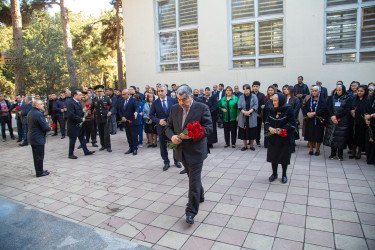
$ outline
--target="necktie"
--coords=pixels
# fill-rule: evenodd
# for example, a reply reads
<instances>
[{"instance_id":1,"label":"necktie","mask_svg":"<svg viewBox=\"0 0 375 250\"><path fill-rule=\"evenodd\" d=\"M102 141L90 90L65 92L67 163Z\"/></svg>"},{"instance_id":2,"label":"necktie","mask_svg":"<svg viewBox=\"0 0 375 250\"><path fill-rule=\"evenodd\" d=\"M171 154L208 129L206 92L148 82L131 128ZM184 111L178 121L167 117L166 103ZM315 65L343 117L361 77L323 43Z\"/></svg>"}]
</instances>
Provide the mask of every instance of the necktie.
<instances>
[{"instance_id":1,"label":"necktie","mask_svg":"<svg viewBox=\"0 0 375 250\"><path fill-rule=\"evenodd\" d=\"M181 127L182 131L184 128L184 124L186 120L187 114L188 113L184 110L183 109L182 119L182 123Z\"/></svg>"},{"instance_id":2,"label":"necktie","mask_svg":"<svg viewBox=\"0 0 375 250\"><path fill-rule=\"evenodd\" d=\"M124 104L124 108L126 108L127 102L127 100L125 100Z\"/></svg>"},{"instance_id":3,"label":"necktie","mask_svg":"<svg viewBox=\"0 0 375 250\"><path fill-rule=\"evenodd\" d=\"M167 101L165 100L163 100L163 109L166 115L168 115L168 110L165 102Z\"/></svg>"}]
</instances>

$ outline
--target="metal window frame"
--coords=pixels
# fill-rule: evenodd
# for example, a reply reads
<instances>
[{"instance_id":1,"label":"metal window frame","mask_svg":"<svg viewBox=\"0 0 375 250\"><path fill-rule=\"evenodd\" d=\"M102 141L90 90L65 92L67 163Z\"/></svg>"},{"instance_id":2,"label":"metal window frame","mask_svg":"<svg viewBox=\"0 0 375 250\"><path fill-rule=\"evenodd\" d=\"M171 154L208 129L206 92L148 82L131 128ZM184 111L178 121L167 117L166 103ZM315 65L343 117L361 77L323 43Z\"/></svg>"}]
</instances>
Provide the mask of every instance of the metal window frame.
<instances>
[{"instance_id":1,"label":"metal window frame","mask_svg":"<svg viewBox=\"0 0 375 250\"><path fill-rule=\"evenodd\" d=\"M228 41L229 49L229 61L230 69L236 69L234 70L243 69L255 68L278 67L285 67L285 9L286 3L285 5L285 0L283 0L283 14L277 14L267 15L259 17L259 4L258 6L259 0L254 0L254 17L248 18L243 18L234 20L232 16L232 0L228 0L227 5L228 3L228 29L229 37L228 35L229 43ZM266 21L274 20L277 19L283 19L283 54L277 55L259 55L259 22ZM243 56L234 58L233 53L233 33L232 26L238 24L251 23L249 22L254 22L255 32L255 56ZM283 58L283 65L265 66L260 67L259 59L267 59L269 58ZM238 60L255 60L255 67L247 67L235 68L233 62Z\"/></svg>"},{"instance_id":2,"label":"metal window frame","mask_svg":"<svg viewBox=\"0 0 375 250\"><path fill-rule=\"evenodd\" d=\"M197 25L187 25L180 28L180 22L179 17L180 19L179 6L179 0L175 0L176 12L176 27L174 28L163 29L159 29L159 3L165 0L155 0L154 3L155 3L154 7L155 19L154 26L155 24L155 30L156 62L156 67L157 67L156 71L159 73L170 73L190 71L200 71L200 64L199 69L185 70L181 71L181 64L190 63L200 63L199 54L199 31L198 34L198 60L187 60L182 61L181 59L180 32L183 31L194 30L195 28L198 32L199 24L199 14L197 10ZM160 53L161 55L160 46L160 33L170 33L172 32L176 33L177 51L177 61L169 62L161 62ZM162 65L171 65L176 63L178 66L178 71L162 71L161 68ZM199 1L197 0L197 5Z\"/></svg>"},{"instance_id":3,"label":"metal window frame","mask_svg":"<svg viewBox=\"0 0 375 250\"><path fill-rule=\"evenodd\" d=\"M323 35L323 64L326 65L336 64L355 63L360 63L360 52L375 52L375 48L361 48L361 33L362 27L363 9L370 7L375 7L375 1L365 2L361 0L357 0L357 3L351 4L346 4L335 6L328 7L328 0L325 0L324 24ZM356 34L356 49L343 49L333 50L327 51L327 14L332 12L350 10L354 10L352 9L356 9L357 13ZM333 54L344 54L347 53L356 53L356 58L355 62L339 62L327 63L326 55Z\"/></svg>"}]
</instances>

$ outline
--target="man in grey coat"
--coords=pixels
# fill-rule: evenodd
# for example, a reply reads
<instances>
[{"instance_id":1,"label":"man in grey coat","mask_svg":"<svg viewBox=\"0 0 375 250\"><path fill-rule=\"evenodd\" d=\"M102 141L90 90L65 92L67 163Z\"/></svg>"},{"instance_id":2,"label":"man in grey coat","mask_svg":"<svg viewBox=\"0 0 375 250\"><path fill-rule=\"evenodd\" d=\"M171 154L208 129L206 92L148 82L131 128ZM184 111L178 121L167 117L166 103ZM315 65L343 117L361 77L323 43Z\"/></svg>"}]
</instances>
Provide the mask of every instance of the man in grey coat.
<instances>
[{"instance_id":1,"label":"man in grey coat","mask_svg":"<svg viewBox=\"0 0 375 250\"><path fill-rule=\"evenodd\" d=\"M189 179L189 190L188 197L189 201L186 210L186 222L189 224L193 224L195 215L198 213L199 203L204 201L204 190L201 181L201 174L203 165L203 161L207 158L207 136L211 134L213 130L211 115L208 106L202 103L193 100L193 94L191 88L188 86L181 86L176 92L179 105L176 104L172 106L166 127L165 135L177 146L176 155L177 160L183 163ZM188 127L186 125L193 122L199 122L204 129L204 138L193 140L187 135L183 134L183 130Z\"/></svg>"}]
</instances>

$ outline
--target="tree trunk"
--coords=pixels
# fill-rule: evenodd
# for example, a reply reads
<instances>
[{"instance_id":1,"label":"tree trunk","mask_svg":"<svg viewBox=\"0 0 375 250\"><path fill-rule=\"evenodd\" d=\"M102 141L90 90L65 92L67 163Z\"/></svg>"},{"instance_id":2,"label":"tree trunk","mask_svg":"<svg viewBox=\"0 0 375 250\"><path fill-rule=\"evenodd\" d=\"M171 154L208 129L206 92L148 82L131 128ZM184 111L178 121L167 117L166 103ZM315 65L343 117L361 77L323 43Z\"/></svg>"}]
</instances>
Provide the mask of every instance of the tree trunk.
<instances>
[{"instance_id":1,"label":"tree trunk","mask_svg":"<svg viewBox=\"0 0 375 250\"><path fill-rule=\"evenodd\" d=\"M116 18L117 38L117 57L118 77L118 86L121 90L125 88L124 80L123 63L123 53L124 49L123 36L123 31L121 23L123 19L121 14L120 9L122 9L122 1L120 0L116 0Z\"/></svg>"},{"instance_id":2,"label":"tree trunk","mask_svg":"<svg viewBox=\"0 0 375 250\"><path fill-rule=\"evenodd\" d=\"M74 90L78 88L78 82L76 72L76 68L75 61L73 53L72 42L70 31L70 27L68 15L68 11L65 5L65 0L60 0L61 15L61 19L64 36L64 39L65 51L68 67L68 71L70 79L70 84L71 90Z\"/></svg>"},{"instance_id":3,"label":"tree trunk","mask_svg":"<svg viewBox=\"0 0 375 250\"><path fill-rule=\"evenodd\" d=\"M17 59L15 65L15 91L16 95L20 94L24 95L25 93L25 84L23 64L22 35L22 17L20 11L20 7L19 0L12 0L11 3L11 11L13 31L13 36L14 48L15 54Z\"/></svg>"}]
</instances>

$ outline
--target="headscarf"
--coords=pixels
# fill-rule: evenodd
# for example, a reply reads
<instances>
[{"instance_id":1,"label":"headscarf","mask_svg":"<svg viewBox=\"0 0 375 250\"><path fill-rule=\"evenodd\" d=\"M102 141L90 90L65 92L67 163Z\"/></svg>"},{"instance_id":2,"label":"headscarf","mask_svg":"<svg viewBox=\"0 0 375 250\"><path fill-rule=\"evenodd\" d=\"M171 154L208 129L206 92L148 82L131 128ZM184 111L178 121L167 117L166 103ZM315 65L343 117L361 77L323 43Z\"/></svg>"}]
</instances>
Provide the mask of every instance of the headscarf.
<instances>
[{"instance_id":1,"label":"headscarf","mask_svg":"<svg viewBox=\"0 0 375 250\"><path fill-rule=\"evenodd\" d=\"M276 95L276 93L272 96L274 97L278 97L278 100L279 106L276 108L273 109L277 112L282 112L284 109L288 104L286 102L287 99L286 99L285 95L281 93L277 93Z\"/></svg>"},{"instance_id":2,"label":"headscarf","mask_svg":"<svg viewBox=\"0 0 375 250\"><path fill-rule=\"evenodd\" d=\"M318 98L316 102L315 110L313 110L313 98L314 100L313 94L311 94L310 103L310 108L311 112L317 111L318 106L320 99L321 91L321 87L319 86L314 86L313 89L314 89L318 88L319 90ZM316 126L316 115L314 120L315 124Z\"/></svg>"}]
</instances>

